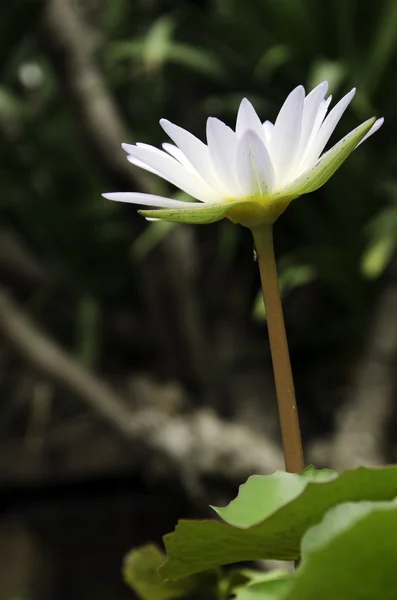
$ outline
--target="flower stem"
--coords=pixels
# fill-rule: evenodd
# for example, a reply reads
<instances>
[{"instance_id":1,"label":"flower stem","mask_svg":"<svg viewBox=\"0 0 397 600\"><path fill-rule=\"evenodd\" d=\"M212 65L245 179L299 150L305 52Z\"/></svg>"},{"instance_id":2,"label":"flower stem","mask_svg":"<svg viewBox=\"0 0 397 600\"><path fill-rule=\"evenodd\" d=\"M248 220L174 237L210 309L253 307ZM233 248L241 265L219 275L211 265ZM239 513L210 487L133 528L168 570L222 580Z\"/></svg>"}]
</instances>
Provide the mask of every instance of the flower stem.
<instances>
[{"instance_id":1,"label":"flower stem","mask_svg":"<svg viewBox=\"0 0 397 600\"><path fill-rule=\"evenodd\" d=\"M263 225L263 226L252 229L258 260L267 319L270 344L277 397L286 471L299 474L304 468L304 462L300 428L287 340L279 289L273 242L273 229L271 225Z\"/></svg>"}]
</instances>

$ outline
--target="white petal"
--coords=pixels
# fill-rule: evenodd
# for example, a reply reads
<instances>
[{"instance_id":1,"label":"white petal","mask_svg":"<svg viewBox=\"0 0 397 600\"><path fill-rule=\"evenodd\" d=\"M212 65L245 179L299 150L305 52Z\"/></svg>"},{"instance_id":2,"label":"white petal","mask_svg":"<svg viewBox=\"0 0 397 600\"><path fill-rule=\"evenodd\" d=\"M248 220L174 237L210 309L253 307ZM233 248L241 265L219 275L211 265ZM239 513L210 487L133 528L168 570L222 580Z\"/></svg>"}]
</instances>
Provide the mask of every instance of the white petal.
<instances>
[{"instance_id":1,"label":"white petal","mask_svg":"<svg viewBox=\"0 0 397 600\"><path fill-rule=\"evenodd\" d=\"M123 144L123 148L130 154L127 158L133 162L137 159L152 169L155 169L160 176L190 195L205 202L211 202L219 199L219 196L197 175L189 171L176 160L165 152L151 146L138 146Z\"/></svg>"},{"instance_id":2,"label":"white petal","mask_svg":"<svg viewBox=\"0 0 397 600\"><path fill-rule=\"evenodd\" d=\"M270 146L270 153L277 179L277 185L281 185L287 177L295 158L296 153L298 149L301 132L302 116L305 91L302 86L298 86L289 94L280 111L276 120Z\"/></svg>"},{"instance_id":3,"label":"white petal","mask_svg":"<svg viewBox=\"0 0 397 600\"><path fill-rule=\"evenodd\" d=\"M271 121L267 120L263 123L263 127L265 135L266 142L268 146L269 146L273 133L274 129L274 125Z\"/></svg>"},{"instance_id":4,"label":"white petal","mask_svg":"<svg viewBox=\"0 0 397 600\"><path fill-rule=\"evenodd\" d=\"M162 146L165 151L172 156L179 162L189 171L197 174L197 172L192 165L180 148L173 144L167 143L163 143Z\"/></svg>"},{"instance_id":5,"label":"white petal","mask_svg":"<svg viewBox=\"0 0 397 600\"><path fill-rule=\"evenodd\" d=\"M224 192L217 176L211 160L209 149L204 143L189 132L165 119L161 119L160 124L169 137L173 140L181 150L191 164L199 174L203 180L207 182L209 186L215 188L220 193Z\"/></svg>"},{"instance_id":6,"label":"white petal","mask_svg":"<svg viewBox=\"0 0 397 600\"><path fill-rule=\"evenodd\" d=\"M302 121L302 127L299 151L299 154L303 152L310 138L321 103L323 100L328 88L328 82L325 81L321 83L306 96L304 103Z\"/></svg>"},{"instance_id":7,"label":"white petal","mask_svg":"<svg viewBox=\"0 0 397 600\"><path fill-rule=\"evenodd\" d=\"M374 117L363 123L348 134L322 156L315 164L302 174L291 182L283 189L272 197L277 203L277 197L290 196L296 197L316 190L324 184L335 172L342 164L376 123Z\"/></svg>"},{"instance_id":8,"label":"white petal","mask_svg":"<svg viewBox=\"0 0 397 600\"><path fill-rule=\"evenodd\" d=\"M236 124L236 132L239 138L249 129L254 131L261 139L265 139L264 137L264 133L262 124L253 106L246 97L241 102L239 107Z\"/></svg>"},{"instance_id":9,"label":"white petal","mask_svg":"<svg viewBox=\"0 0 397 600\"><path fill-rule=\"evenodd\" d=\"M306 148L303 149L295 170L294 176L298 176L308 168L311 166L312 162L309 163L308 157L312 146L312 144L317 135L324 120L330 104L332 100L332 94L328 98L321 101L313 126L309 139L306 144Z\"/></svg>"},{"instance_id":10,"label":"white petal","mask_svg":"<svg viewBox=\"0 0 397 600\"><path fill-rule=\"evenodd\" d=\"M161 177L162 175L155 169L150 167L143 162L137 159L130 155L127 155L127 160L132 164L138 167L146 170L156 175Z\"/></svg>"},{"instance_id":11,"label":"white petal","mask_svg":"<svg viewBox=\"0 0 397 600\"><path fill-rule=\"evenodd\" d=\"M237 146L238 138L233 130L217 118L211 117L207 119L207 141L211 159L218 177L228 191L228 194L232 197L238 196L240 191L236 174L236 168Z\"/></svg>"},{"instance_id":12,"label":"white petal","mask_svg":"<svg viewBox=\"0 0 397 600\"><path fill-rule=\"evenodd\" d=\"M310 148L312 142L317 135L322 125L327 113L330 104L332 100L332 95L330 94L328 98L321 101L314 123L310 138L306 147Z\"/></svg>"},{"instance_id":13,"label":"white petal","mask_svg":"<svg viewBox=\"0 0 397 600\"><path fill-rule=\"evenodd\" d=\"M377 131L378 131L383 124L384 123L384 119L383 117L378 119L377 120L369 131L364 137L357 145L356 148L365 141Z\"/></svg>"},{"instance_id":14,"label":"white petal","mask_svg":"<svg viewBox=\"0 0 397 600\"><path fill-rule=\"evenodd\" d=\"M275 177L273 167L270 157L265 145L255 131L249 129L243 135L239 142L237 150L237 171L242 191L245 196L266 195L273 188Z\"/></svg>"},{"instance_id":15,"label":"white petal","mask_svg":"<svg viewBox=\"0 0 397 600\"><path fill-rule=\"evenodd\" d=\"M353 98L356 91L354 87L350 92L339 101L331 111L324 121L320 128L318 133L312 141L305 157L305 166L308 167L316 161L324 149L335 128L350 102Z\"/></svg>"},{"instance_id":16,"label":"white petal","mask_svg":"<svg viewBox=\"0 0 397 600\"><path fill-rule=\"evenodd\" d=\"M150 194L126 192L115 192L113 193L107 193L101 194L104 198L115 201L131 203L149 206L167 208L190 208L194 203L176 200ZM197 203L198 205L202 205Z\"/></svg>"}]
</instances>

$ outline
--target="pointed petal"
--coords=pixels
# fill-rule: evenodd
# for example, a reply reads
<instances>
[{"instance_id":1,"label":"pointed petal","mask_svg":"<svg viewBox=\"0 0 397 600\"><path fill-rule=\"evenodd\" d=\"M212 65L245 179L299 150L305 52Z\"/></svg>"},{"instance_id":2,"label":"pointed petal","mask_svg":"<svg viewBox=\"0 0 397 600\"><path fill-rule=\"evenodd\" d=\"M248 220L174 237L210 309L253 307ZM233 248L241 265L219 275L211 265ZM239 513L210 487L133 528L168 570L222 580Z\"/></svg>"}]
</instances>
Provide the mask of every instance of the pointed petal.
<instances>
[{"instance_id":1,"label":"pointed petal","mask_svg":"<svg viewBox=\"0 0 397 600\"><path fill-rule=\"evenodd\" d=\"M169 208L180 208L189 207L194 203L181 201L177 200L154 195L141 193L123 192L116 192L112 193L105 193L101 195L105 198L114 201L131 203L156 207Z\"/></svg>"},{"instance_id":2,"label":"pointed petal","mask_svg":"<svg viewBox=\"0 0 397 600\"><path fill-rule=\"evenodd\" d=\"M383 124L384 122L384 117L377 119L373 126L360 142L357 144L356 148L360 145L365 141L377 131L378 131Z\"/></svg>"},{"instance_id":3,"label":"pointed petal","mask_svg":"<svg viewBox=\"0 0 397 600\"><path fill-rule=\"evenodd\" d=\"M308 157L310 153L313 143L319 131L324 120L330 104L332 100L332 94L326 99L322 100L319 107L309 139L306 144L306 147L302 149L301 155L298 163L295 170L295 176L301 174L310 167L313 161L309 162Z\"/></svg>"},{"instance_id":4,"label":"pointed petal","mask_svg":"<svg viewBox=\"0 0 397 600\"><path fill-rule=\"evenodd\" d=\"M143 162L137 159L132 156L128 155L127 158L128 161L135 166L136 166L154 174L158 176L162 177L161 173L160 173L155 169L149 166Z\"/></svg>"},{"instance_id":5,"label":"pointed petal","mask_svg":"<svg viewBox=\"0 0 397 600\"><path fill-rule=\"evenodd\" d=\"M274 202L279 197L291 196L296 197L300 195L314 191L323 185L335 172L347 158L374 125L375 121L375 116L360 125L348 134L318 160L315 166L309 169L284 188L274 195Z\"/></svg>"},{"instance_id":6,"label":"pointed petal","mask_svg":"<svg viewBox=\"0 0 397 600\"><path fill-rule=\"evenodd\" d=\"M263 127L267 146L269 147L270 143L273 133L274 129L274 125L271 121L267 120L263 123Z\"/></svg>"},{"instance_id":7,"label":"pointed petal","mask_svg":"<svg viewBox=\"0 0 397 600\"><path fill-rule=\"evenodd\" d=\"M253 106L246 97L241 102L239 108L237 117L236 128L237 137L241 138L244 133L249 129L254 131L262 140L264 137L264 133L262 124Z\"/></svg>"},{"instance_id":8,"label":"pointed petal","mask_svg":"<svg viewBox=\"0 0 397 600\"><path fill-rule=\"evenodd\" d=\"M202 178L210 187L214 187L220 194L223 191L211 160L211 158L208 147L200 140L189 132L165 119L161 119L160 124L169 137L173 140Z\"/></svg>"},{"instance_id":9,"label":"pointed petal","mask_svg":"<svg viewBox=\"0 0 397 600\"><path fill-rule=\"evenodd\" d=\"M162 146L163 149L181 163L187 170L196 174L197 172L192 165L180 148L173 144L167 143L163 143Z\"/></svg>"},{"instance_id":10,"label":"pointed petal","mask_svg":"<svg viewBox=\"0 0 397 600\"><path fill-rule=\"evenodd\" d=\"M270 146L270 153L272 161L276 174L278 184L282 185L283 180L287 177L298 149L301 132L302 116L305 91L302 86L298 86L289 94L280 111L276 120Z\"/></svg>"},{"instance_id":11,"label":"pointed petal","mask_svg":"<svg viewBox=\"0 0 397 600\"><path fill-rule=\"evenodd\" d=\"M248 129L243 135L239 142L237 150L237 172L243 195L247 196L256 195L267 195L274 185L275 175L270 156L264 144L255 131Z\"/></svg>"},{"instance_id":12,"label":"pointed petal","mask_svg":"<svg viewBox=\"0 0 397 600\"><path fill-rule=\"evenodd\" d=\"M312 141L305 159L305 166L308 167L316 161L324 149L336 126L355 94L355 87L350 92L339 101L331 111L322 124L316 137Z\"/></svg>"},{"instance_id":13,"label":"pointed petal","mask_svg":"<svg viewBox=\"0 0 397 600\"><path fill-rule=\"evenodd\" d=\"M325 81L321 83L306 96L304 103L302 121L302 127L299 151L299 154L303 152L310 138L321 103L323 100L328 88L328 82Z\"/></svg>"},{"instance_id":14,"label":"pointed petal","mask_svg":"<svg viewBox=\"0 0 397 600\"><path fill-rule=\"evenodd\" d=\"M160 176L193 197L206 202L216 201L219 197L202 179L199 175L190 172L176 160L165 152L156 148L145 145L138 146L123 144L123 148L129 153L128 160L132 157L131 163L137 159L152 169L156 170Z\"/></svg>"},{"instance_id":15,"label":"pointed petal","mask_svg":"<svg viewBox=\"0 0 397 600\"><path fill-rule=\"evenodd\" d=\"M240 191L236 174L236 167L237 147L238 137L232 129L216 118L210 117L207 121L207 138L210 155L217 175L228 192L228 195L234 197L238 196Z\"/></svg>"},{"instance_id":16,"label":"pointed petal","mask_svg":"<svg viewBox=\"0 0 397 600\"><path fill-rule=\"evenodd\" d=\"M322 100L319 107L315 120L311 134L310 139L313 140L318 133L323 123L327 113L332 100L332 94L330 94L327 99Z\"/></svg>"}]
</instances>

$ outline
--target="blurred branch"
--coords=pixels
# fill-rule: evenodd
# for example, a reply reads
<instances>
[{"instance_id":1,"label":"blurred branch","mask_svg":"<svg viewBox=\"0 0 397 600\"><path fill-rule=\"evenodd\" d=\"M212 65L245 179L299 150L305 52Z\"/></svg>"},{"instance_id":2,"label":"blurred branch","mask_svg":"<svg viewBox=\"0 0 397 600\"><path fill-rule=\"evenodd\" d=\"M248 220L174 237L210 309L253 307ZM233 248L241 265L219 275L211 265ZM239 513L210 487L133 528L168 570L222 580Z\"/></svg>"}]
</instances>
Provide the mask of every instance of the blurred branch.
<instances>
[{"instance_id":1,"label":"blurred branch","mask_svg":"<svg viewBox=\"0 0 397 600\"><path fill-rule=\"evenodd\" d=\"M160 194L162 189L161 183L143 170L133 171L120 148L121 142L127 139L127 129L108 91L101 72L93 57L93 47L89 29L69 0L48 0L47 9L44 20L44 38L49 55L60 78L61 85L65 85L75 103L88 142L114 181L114 185L119 189L139 189L149 193ZM152 313L149 320L158 323L170 321L171 334L160 335L158 340L165 355L176 359L173 366L179 377L188 379L193 385L202 389L208 378L209 366L212 362L209 353L209 347L205 345L200 307L192 287L194 283L186 264L186 254L183 245L186 237L175 233L163 240L163 252L160 261L164 266L164 273L175 275L167 277L166 286L172 299L171 304L179 309L168 314L161 299L162 293L161 284L151 281L152 275L143 270L142 279L146 298L151 297L148 305ZM158 332L165 328L158 326Z\"/></svg>"},{"instance_id":2,"label":"blurred branch","mask_svg":"<svg viewBox=\"0 0 397 600\"><path fill-rule=\"evenodd\" d=\"M159 463L164 463L166 468L176 471L187 491L197 492L196 488L203 476L215 475L224 477L227 481L238 481L254 472L269 473L282 466L282 457L279 449L272 441L256 435L247 427L236 423L229 423L222 420L212 410L200 410L187 414L173 414L162 409L162 398L160 393L153 409L153 397L151 407L132 410L124 399L105 382L86 369L37 328L31 320L7 295L4 291L0 290L0 332L25 359L52 381L75 394L98 416L126 440L147 452L147 457L138 452L138 461L147 461L151 469L157 472Z\"/></svg>"},{"instance_id":3,"label":"blurred branch","mask_svg":"<svg viewBox=\"0 0 397 600\"><path fill-rule=\"evenodd\" d=\"M12 275L16 273L18 277L22 277L28 280L36 283L41 281L45 278L45 273L42 266L31 254L22 242L14 236L1 230L0 235L0 273L3 273L3 269Z\"/></svg>"},{"instance_id":4,"label":"blurred branch","mask_svg":"<svg viewBox=\"0 0 397 600\"><path fill-rule=\"evenodd\" d=\"M56 70L61 76L60 80L74 100L88 143L116 184L127 189L143 189L149 193L159 193L159 186L154 178L139 169L133 172L121 149L121 142L127 139L127 128L121 118L104 81L103 75L93 59L93 44L91 32L69 0L48 0L44 18L44 39L47 50Z\"/></svg>"},{"instance_id":5,"label":"blurred branch","mask_svg":"<svg viewBox=\"0 0 397 600\"><path fill-rule=\"evenodd\" d=\"M28 316L24 314L4 292L0 290L0 331L25 358L44 374L85 400L90 407L119 433L129 437L131 432L132 415L122 401L105 382L99 380L86 371L74 358L70 356L58 345L39 331Z\"/></svg>"}]
</instances>

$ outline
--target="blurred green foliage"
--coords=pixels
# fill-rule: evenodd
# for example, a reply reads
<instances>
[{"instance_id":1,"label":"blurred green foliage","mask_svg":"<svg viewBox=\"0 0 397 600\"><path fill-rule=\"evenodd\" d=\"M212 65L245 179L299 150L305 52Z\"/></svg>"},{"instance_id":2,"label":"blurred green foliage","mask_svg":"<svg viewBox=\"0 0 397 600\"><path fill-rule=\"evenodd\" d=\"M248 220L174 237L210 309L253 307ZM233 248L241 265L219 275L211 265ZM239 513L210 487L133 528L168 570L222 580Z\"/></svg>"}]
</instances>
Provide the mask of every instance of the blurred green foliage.
<instances>
[{"instance_id":1,"label":"blurred green foliage","mask_svg":"<svg viewBox=\"0 0 397 600\"><path fill-rule=\"evenodd\" d=\"M330 310L309 337L326 342L328 335L357 335L397 245L397 157L393 147L397 132L397 3L393 0L334 0L331 4L314 0L80 0L81 15L94 39L93 59L98 64L117 107L131 130L120 142L137 140L158 144L166 140L158 122L161 117L169 118L203 138L206 117L214 114L232 125L241 96L250 97L263 119L273 119L286 94L300 82L309 88L326 78L337 99L355 84L359 92L336 132L339 137L373 114L387 118L383 130L357 151L323 189L294 203L276 225L277 251L287 293L315 281ZM136 274L159 242L176 230L157 223L147 225L135 213L135 208L104 201L99 194L115 188L114 181L99 163L94 149L88 147L82 131L75 100L65 92L64 75L57 70L43 42L41 24L46 4L38 0L14 0L0 8L0 214L2 234L12 235L44 268L46 276L29 289L24 297L41 321L91 365L101 358L100 332L116 305L139 315L144 312ZM233 315L232 290L243 281L236 274L240 270L257 268L249 264L253 247L247 231L222 222L193 232L200 256L197 277L201 305L210 325L226 312ZM73 328L51 309L60 296L70 305ZM248 304L240 306L240 320L251 318L257 287L253 286ZM228 282L209 291L206 279Z\"/></svg>"}]
</instances>

